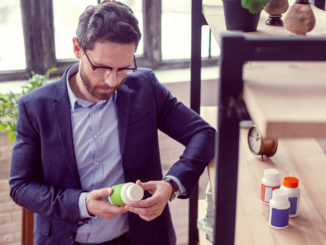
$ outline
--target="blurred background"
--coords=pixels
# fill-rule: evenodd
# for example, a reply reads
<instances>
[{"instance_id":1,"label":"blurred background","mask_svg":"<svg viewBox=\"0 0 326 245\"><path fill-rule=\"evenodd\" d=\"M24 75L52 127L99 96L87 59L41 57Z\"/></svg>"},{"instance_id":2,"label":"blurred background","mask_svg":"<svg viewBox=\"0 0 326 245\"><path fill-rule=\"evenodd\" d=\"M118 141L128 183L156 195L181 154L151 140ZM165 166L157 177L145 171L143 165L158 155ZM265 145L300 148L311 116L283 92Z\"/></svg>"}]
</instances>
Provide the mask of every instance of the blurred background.
<instances>
[{"instance_id":1,"label":"blurred background","mask_svg":"<svg viewBox=\"0 0 326 245\"><path fill-rule=\"evenodd\" d=\"M157 16L144 24L144 13L145 15L144 5L142 0L121 0L127 4L134 10L135 14L139 21L142 33L144 30L144 25L153 25L161 19L161 52L163 61L170 61L190 59L190 50L191 44L190 40L191 34L191 0L169 0L159 1L153 0L153 2L161 2L161 16ZM0 31L1 35L0 42L0 71L21 70L26 69L26 62L22 21L22 14L20 0L2 0L0 3ZM69 59L73 59L72 46L72 37L74 37L78 21L78 17L87 5L97 4L98 0L55 0L53 3L53 15L55 46L55 55L57 60ZM211 42L211 54L209 54L209 34L208 27L203 27L202 44L202 53L203 57L214 56L219 56L219 49L215 41ZM144 45L146 41L143 37L137 51L137 56L144 56Z\"/></svg>"}]
</instances>

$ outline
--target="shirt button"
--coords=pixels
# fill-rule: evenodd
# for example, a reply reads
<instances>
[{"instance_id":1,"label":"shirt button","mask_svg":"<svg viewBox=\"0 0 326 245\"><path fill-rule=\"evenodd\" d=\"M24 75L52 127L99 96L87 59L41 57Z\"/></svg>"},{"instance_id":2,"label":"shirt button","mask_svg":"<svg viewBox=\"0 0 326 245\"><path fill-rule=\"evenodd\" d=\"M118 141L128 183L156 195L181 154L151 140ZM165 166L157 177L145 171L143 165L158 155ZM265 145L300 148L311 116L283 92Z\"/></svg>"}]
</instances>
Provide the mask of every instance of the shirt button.
<instances>
[{"instance_id":1,"label":"shirt button","mask_svg":"<svg viewBox=\"0 0 326 245\"><path fill-rule=\"evenodd\" d=\"M97 137L97 135L94 135L93 138L96 139Z\"/></svg>"},{"instance_id":2,"label":"shirt button","mask_svg":"<svg viewBox=\"0 0 326 245\"><path fill-rule=\"evenodd\" d=\"M95 163L97 167L100 163L98 162L97 162Z\"/></svg>"}]
</instances>

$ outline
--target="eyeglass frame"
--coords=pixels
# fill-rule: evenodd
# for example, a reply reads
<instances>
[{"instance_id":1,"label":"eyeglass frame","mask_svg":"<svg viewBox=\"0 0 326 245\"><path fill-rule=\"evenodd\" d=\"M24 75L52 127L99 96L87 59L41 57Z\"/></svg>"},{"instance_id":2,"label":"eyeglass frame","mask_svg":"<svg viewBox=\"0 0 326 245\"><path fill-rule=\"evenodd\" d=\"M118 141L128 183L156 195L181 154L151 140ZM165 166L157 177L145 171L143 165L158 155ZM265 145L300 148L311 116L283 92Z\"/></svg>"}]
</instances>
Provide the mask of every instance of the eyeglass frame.
<instances>
[{"instance_id":1,"label":"eyeglass frame","mask_svg":"<svg viewBox=\"0 0 326 245\"><path fill-rule=\"evenodd\" d=\"M137 65L135 57L135 55L133 56L133 60L135 67L127 67L117 68L113 68L106 66L97 66L92 63L84 48L82 48L83 51L86 57L90 64L93 71L94 72L98 69L103 69L108 70L106 71L110 73L115 69L117 69L117 72L124 70L131 71L135 72L137 69Z\"/></svg>"}]
</instances>

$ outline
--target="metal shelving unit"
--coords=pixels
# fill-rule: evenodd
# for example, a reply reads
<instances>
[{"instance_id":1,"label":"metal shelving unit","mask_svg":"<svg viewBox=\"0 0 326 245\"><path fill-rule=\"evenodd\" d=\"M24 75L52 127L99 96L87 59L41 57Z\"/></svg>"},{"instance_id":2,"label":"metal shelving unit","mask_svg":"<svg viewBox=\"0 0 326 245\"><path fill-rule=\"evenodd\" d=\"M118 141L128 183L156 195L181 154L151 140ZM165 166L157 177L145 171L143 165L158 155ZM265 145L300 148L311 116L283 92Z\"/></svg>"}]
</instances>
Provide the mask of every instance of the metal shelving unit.
<instances>
[{"instance_id":1,"label":"metal shelving unit","mask_svg":"<svg viewBox=\"0 0 326 245\"><path fill-rule=\"evenodd\" d=\"M230 32L221 34L220 75L218 93L218 136L216 140L216 152L215 157L216 175L214 244L224 245L234 244L236 213L237 185L238 165L239 143L239 125L241 121L250 119L246 106L242 99L243 85L243 66L245 62L250 61L326 61L326 52L320 52L326 48L326 38L322 37L297 37L293 38L285 37L251 36L249 37L240 32ZM201 63L200 46L201 26L207 24L202 13L202 1L192 0L192 44L191 89L191 105L199 113L200 101L200 90L201 76L200 71ZM325 6L325 1L315 1L316 6Z\"/></svg>"}]
</instances>

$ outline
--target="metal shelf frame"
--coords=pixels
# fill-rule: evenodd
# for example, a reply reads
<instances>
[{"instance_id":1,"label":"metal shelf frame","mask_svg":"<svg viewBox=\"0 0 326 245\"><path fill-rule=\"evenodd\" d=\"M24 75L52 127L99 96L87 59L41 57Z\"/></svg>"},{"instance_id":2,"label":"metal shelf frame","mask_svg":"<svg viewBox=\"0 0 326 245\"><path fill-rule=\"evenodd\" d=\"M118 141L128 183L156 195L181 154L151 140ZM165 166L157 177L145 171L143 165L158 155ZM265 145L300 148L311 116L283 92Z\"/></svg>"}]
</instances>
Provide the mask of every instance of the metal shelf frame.
<instances>
[{"instance_id":1,"label":"metal shelf frame","mask_svg":"<svg viewBox=\"0 0 326 245\"><path fill-rule=\"evenodd\" d=\"M218 92L218 135L216 141L217 148L216 153L216 181L214 242L214 244L234 244L235 231L238 166L239 140L239 127L240 121L250 119L245 104L242 100L243 82L243 65L249 61L326 61L326 38L320 37L261 37L255 36L249 37L241 33L221 33L221 40L220 77Z\"/></svg>"},{"instance_id":2,"label":"metal shelf frame","mask_svg":"<svg viewBox=\"0 0 326 245\"><path fill-rule=\"evenodd\" d=\"M191 90L190 99L190 107L196 112L200 115L200 104L201 82L201 62L202 64L201 55L201 35L202 33L201 28L203 25L207 25L206 21L202 13L202 1L192 0L191 23L192 32L191 33L191 77L190 92ZM198 183L195 186L189 201L188 239L188 245L197 245L199 239L197 226L198 212L198 188L199 190Z\"/></svg>"},{"instance_id":3,"label":"metal shelf frame","mask_svg":"<svg viewBox=\"0 0 326 245\"><path fill-rule=\"evenodd\" d=\"M322 37L280 37L254 36L250 37L246 36L241 32L226 32L221 34L221 55L219 61L220 72L218 88L218 135L216 139L216 151L215 155L216 177L214 242L213 244L226 245L234 244L236 215L237 195L237 186L238 166L240 121L250 119L245 104L242 99L243 83L243 65L248 61L326 61L326 38ZM191 107L199 113L200 103L200 90L201 76L200 72L201 62L200 48L201 26L208 23L202 20L202 1L192 0L192 40L191 73ZM325 0L323 0L323 4L319 2L319 6L325 6Z\"/></svg>"}]
</instances>

